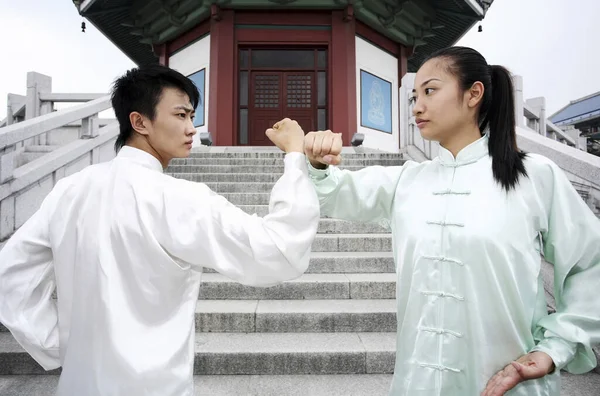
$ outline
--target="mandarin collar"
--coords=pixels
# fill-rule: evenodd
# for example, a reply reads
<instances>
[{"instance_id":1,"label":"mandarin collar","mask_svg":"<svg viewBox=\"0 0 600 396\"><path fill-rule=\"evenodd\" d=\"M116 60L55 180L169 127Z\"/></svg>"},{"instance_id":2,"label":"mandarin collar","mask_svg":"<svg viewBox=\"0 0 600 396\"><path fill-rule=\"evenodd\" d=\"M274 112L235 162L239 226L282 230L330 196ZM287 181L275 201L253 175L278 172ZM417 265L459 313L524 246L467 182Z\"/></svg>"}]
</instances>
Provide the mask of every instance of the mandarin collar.
<instances>
[{"instance_id":1,"label":"mandarin collar","mask_svg":"<svg viewBox=\"0 0 600 396\"><path fill-rule=\"evenodd\" d=\"M476 162L483 157L489 154L488 146L489 142L488 134L487 133L479 139L463 148L457 155L455 159L454 155L448 150L440 145L439 148L439 152L438 156L441 164L445 166L455 167L465 165Z\"/></svg>"},{"instance_id":2,"label":"mandarin collar","mask_svg":"<svg viewBox=\"0 0 600 396\"><path fill-rule=\"evenodd\" d=\"M163 173L164 171L163 167L159 160L149 153L145 151L129 146L123 146L117 154L117 158L123 158L134 162L138 164L147 168L155 170Z\"/></svg>"}]
</instances>

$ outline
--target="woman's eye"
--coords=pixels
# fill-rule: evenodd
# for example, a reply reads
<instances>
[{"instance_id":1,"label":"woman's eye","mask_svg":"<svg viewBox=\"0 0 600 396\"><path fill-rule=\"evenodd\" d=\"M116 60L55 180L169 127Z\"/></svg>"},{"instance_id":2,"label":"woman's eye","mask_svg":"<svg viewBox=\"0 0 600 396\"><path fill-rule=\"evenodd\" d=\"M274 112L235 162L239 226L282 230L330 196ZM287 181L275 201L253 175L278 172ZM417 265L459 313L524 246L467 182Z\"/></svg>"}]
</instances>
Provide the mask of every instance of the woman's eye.
<instances>
[{"instance_id":1,"label":"woman's eye","mask_svg":"<svg viewBox=\"0 0 600 396\"><path fill-rule=\"evenodd\" d=\"M432 88L426 88L425 91L426 95L428 95L434 91L434 89Z\"/></svg>"}]
</instances>

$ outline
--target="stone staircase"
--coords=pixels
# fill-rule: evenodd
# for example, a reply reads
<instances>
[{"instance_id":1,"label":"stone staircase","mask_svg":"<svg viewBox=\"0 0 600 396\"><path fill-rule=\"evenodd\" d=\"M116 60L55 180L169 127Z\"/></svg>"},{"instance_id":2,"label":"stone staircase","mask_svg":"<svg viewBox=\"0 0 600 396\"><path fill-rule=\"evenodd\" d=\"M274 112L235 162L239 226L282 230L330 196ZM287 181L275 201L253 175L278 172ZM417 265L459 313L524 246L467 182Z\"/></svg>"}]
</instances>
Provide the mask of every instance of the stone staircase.
<instances>
[{"instance_id":1,"label":"stone staircase","mask_svg":"<svg viewBox=\"0 0 600 396\"><path fill-rule=\"evenodd\" d=\"M370 396L387 395L394 367L396 319L395 314L395 277L390 234L380 226L351 223L323 218L320 223L308 272L297 279L271 288L257 288L242 286L213 271L205 272L196 311L196 338L195 367L197 395L313 395L317 396L342 395ZM282 153L272 148L215 148L193 153L189 159L174 160L166 171L176 177L205 183L248 213L266 214L270 190L283 171ZM45 373L4 330L0 335L0 395L52 396L58 380L57 372ZM349 147L344 155L344 168L357 169L370 165L398 165L404 163L399 155L376 152L357 152ZM600 394L600 375L589 374L584 376L565 376L562 395L570 396L591 396Z\"/></svg>"}]
</instances>

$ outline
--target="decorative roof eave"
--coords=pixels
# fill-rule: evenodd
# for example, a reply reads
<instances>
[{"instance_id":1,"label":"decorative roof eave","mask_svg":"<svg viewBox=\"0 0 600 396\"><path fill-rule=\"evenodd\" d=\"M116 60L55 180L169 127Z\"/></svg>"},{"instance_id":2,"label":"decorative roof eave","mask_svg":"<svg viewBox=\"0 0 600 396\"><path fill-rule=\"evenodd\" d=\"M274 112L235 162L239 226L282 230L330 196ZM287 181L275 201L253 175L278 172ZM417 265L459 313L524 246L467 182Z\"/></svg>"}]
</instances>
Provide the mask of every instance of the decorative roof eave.
<instances>
[{"instance_id":1,"label":"decorative roof eave","mask_svg":"<svg viewBox=\"0 0 600 396\"><path fill-rule=\"evenodd\" d=\"M78 9L78 10L81 14L86 12L96 1L97 0L73 0L73 2Z\"/></svg>"},{"instance_id":2,"label":"decorative roof eave","mask_svg":"<svg viewBox=\"0 0 600 396\"><path fill-rule=\"evenodd\" d=\"M353 5L355 17L366 23L395 41L410 47L415 47L426 43L425 39L435 35L434 29L443 29L443 25L435 24L435 10L425 4L408 1L400 5L394 0L370 0L366 2L357 0L352 4L348 4L348 0L333 0L341 8ZM151 1L133 12L134 16L130 22L122 25L131 28L130 34L140 37L140 42L154 45L164 43L177 37L183 31L190 29L210 16L213 4L206 1L199 4L197 0L182 1L177 7L170 7L164 4L157 8ZM269 0L280 5L291 4L291 0Z\"/></svg>"},{"instance_id":3,"label":"decorative roof eave","mask_svg":"<svg viewBox=\"0 0 600 396\"><path fill-rule=\"evenodd\" d=\"M129 0L72 0L83 15L119 48L136 63L156 62L157 58L152 49L156 46L174 39L210 17L219 6L236 9L265 9L268 2L268 9L294 10L335 9L352 8L355 18L396 42L412 48L414 54L409 61L409 71L413 71L424 57L437 49L453 44L484 15L493 0L459 0L452 2L445 0L231 0L137 0L133 3Z\"/></svg>"},{"instance_id":4,"label":"decorative roof eave","mask_svg":"<svg viewBox=\"0 0 600 396\"><path fill-rule=\"evenodd\" d=\"M484 9L483 3L482 1L474 0L465 0L465 1L473 10L478 16L482 17L485 15L486 9ZM491 0L490 3L491 5Z\"/></svg>"},{"instance_id":5,"label":"decorative roof eave","mask_svg":"<svg viewBox=\"0 0 600 396\"><path fill-rule=\"evenodd\" d=\"M435 36L434 29L442 29L444 26L435 22L436 18L436 11L426 3L417 3L413 1L407 1L400 3L396 0L366 1L358 0L354 2L354 13L357 18L395 41L409 47L415 47L426 44L426 39Z\"/></svg>"}]
</instances>

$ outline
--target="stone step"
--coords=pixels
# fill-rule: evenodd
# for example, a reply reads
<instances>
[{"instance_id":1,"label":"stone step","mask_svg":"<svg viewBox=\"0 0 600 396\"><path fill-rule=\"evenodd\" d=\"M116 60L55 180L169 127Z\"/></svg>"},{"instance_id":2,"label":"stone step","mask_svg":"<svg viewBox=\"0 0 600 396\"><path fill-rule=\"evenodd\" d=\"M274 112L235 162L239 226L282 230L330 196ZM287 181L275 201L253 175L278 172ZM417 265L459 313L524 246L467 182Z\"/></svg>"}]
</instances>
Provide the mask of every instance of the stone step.
<instances>
[{"instance_id":1,"label":"stone step","mask_svg":"<svg viewBox=\"0 0 600 396\"><path fill-rule=\"evenodd\" d=\"M197 332L231 332L235 333L266 332L272 333L301 332L392 332L396 330L396 299L383 299L353 300L198 300L195 317ZM0 332L9 332L4 326L0 324Z\"/></svg>"},{"instance_id":2,"label":"stone step","mask_svg":"<svg viewBox=\"0 0 600 396\"><path fill-rule=\"evenodd\" d=\"M194 376L195 389L194 396L230 396L234 395L271 396L387 396L392 379L392 374L333 374L331 375L198 375ZM55 396L58 379L58 375L14 375L12 376L0 376L0 394L4 396ZM561 375L561 396L597 396L600 388L600 375L592 373L577 375L570 374L563 371Z\"/></svg>"},{"instance_id":3,"label":"stone step","mask_svg":"<svg viewBox=\"0 0 600 396\"><path fill-rule=\"evenodd\" d=\"M388 273L395 276L395 265L393 259L392 252L313 252L311 255L311 261L306 274L373 274ZM214 274L214 270L206 268L202 272ZM0 332L4 332L8 330L0 323Z\"/></svg>"},{"instance_id":4,"label":"stone step","mask_svg":"<svg viewBox=\"0 0 600 396\"><path fill-rule=\"evenodd\" d=\"M395 333L250 333L246 334L236 333L198 333L196 339L197 348L195 374L218 374L222 375L241 374L253 375L262 374L297 374L388 374L393 372L395 351Z\"/></svg>"},{"instance_id":5,"label":"stone step","mask_svg":"<svg viewBox=\"0 0 600 396\"><path fill-rule=\"evenodd\" d=\"M237 206L245 212L249 214L255 214L258 216L262 217L266 216L269 212L268 207L268 205L235 205Z\"/></svg>"},{"instance_id":6,"label":"stone step","mask_svg":"<svg viewBox=\"0 0 600 396\"><path fill-rule=\"evenodd\" d=\"M307 273L312 273L316 274L321 273L327 274L328 273L334 274L339 273L390 273L395 274L395 265L392 251L386 252L312 252L310 264Z\"/></svg>"},{"instance_id":7,"label":"stone step","mask_svg":"<svg viewBox=\"0 0 600 396\"><path fill-rule=\"evenodd\" d=\"M386 395L392 379L392 374L340 374L336 375L201 375L194 376L195 389L194 396L230 396L234 395L287 396L368 396ZM5 396L54 396L58 385L58 375L17 375L15 376L0 376L0 395Z\"/></svg>"},{"instance_id":8,"label":"stone step","mask_svg":"<svg viewBox=\"0 0 600 396\"><path fill-rule=\"evenodd\" d=\"M237 333L266 332L270 333L341 332L396 332L396 299L349 300L200 300L197 305L196 312L196 332L232 332Z\"/></svg>"},{"instance_id":9,"label":"stone step","mask_svg":"<svg viewBox=\"0 0 600 396\"><path fill-rule=\"evenodd\" d=\"M311 300L372 299L395 299L396 274L392 273L370 274L304 274L298 278L272 287L257 287L245 286L217 273L207 273L203 275L199 296L199 299L206 300Z\"/></svg>"},{"instance_id":10,"label":"stone step","mask_svg":"<svg viewBox=\"0 0 600 396\"><path fill-rule=\"evenodd\" d=\"M268 205L270 198L270 193L221 193L220 195L224 196L228 201L235 205Z\"/></svg>"},{"instance_id":11,"label":"stone step","mask_svg":"<svg viewBox=\"0 0 600 396\"><path fill-rule=\"evenodd\" d=\"M265 288L257 288L242 285L212 271L203 275L199 304L197 310L196 321L199 331L278 331L285 332L285 320L293 320L296 324L307 318L299 314L304 310L320 312L320 315L311 316L311 320L320 320L324 326L337 326L340 321L350 326L357 326L356 331L376 331L382 322L371 322L371 330L361 330L363 325L358 319L347 319L353 317L360 317L370 313L376 316L384 317L387 309L395 312L392 306L394 300L377 301L377 299L394 299L396 274L392 273L381 273L363 274L357 273L335 274L307 274L296 280L283 283L282 285ZM314 324L307 324L306 330L301 330L302 326L294 325L288 331L334 331L327 327L310 327ZM269 330L270 326L262 324L266 319L275 322L283 320L282 324L277 325L283 330ZM278 318L268 315L269 310L277 310L282 316ZM393 323L394 318L385 317L386 323ZM320 298L331 301L324 306ZM291 309L286 316L282 307ZM0 332L8 331L1 323ZM266 301L265 298L273 298L278 301ZM282 299L301 299L281 302ZM394 331L388 326L385 331ZM242 300L238 301L228 300L229 298ZM223 312L214 311L221 308ZM368 299L361 302L361 298ZM261 299L257 306L257 299Z\"/></svg>"},{"instance_id":12,"label":"stone step","mask_svg":"<svg viewBox=\"0 0 600 396\"><path fill-rule=\"evenodd\" d=\"M248 183L252 182L261 183L274 183L280 179L283 173L273 174L260 173L256 174L242 173L203 173L205 174L197 173L176 173L166 172L171 176L182 179L196 182L209 183L209 182L216 183Z\"/></svg>"},{"instance_id":13,"label":"stone step","mask_svg":"<svg viewBox=\"0 0 600 396\"><path fill-rule=\"evenodd\" d=\"M309 267L306 273L322 274L333 273L395 273L395 266L392 252L312 252ZM202 272L209 273L215 273L214 269L204 268Z\"/></svg>"},{"instance_id":14,"label":"stone step","mask_svg":"<svg viewBox=\"0 0 600 396\"><path fill-rule=\"evenodd\" d=\"M247 213L256 213L262 216L266 215L268 212L268 207L270 200L272 185L269 186L270 188L263 184L263 192L223 192L212 190L223 196L231 203L246 210ZM348 227L343 227L344 229L348 229L348 232L359 232L354 229L366 225L359 223L347 223ZM369 226L380 230L380 232L388 232L390 231L378 226ZM227 184L213 183L207 183L214 185L225 185ZM241 187L247 184L245 183L240 183ZM376 232L374 231L366 231L369 232ZM260 188L258 185L256 188Z\"/></svg>"},{"instance_id":15,"label":"stone step","mask_svg":"<svg viewBox=\"0 0 600 396\"><path fill-rule=\"evenodd\" d=\"M391 251L391 233L344 234L328 233L326 234L317 234L312 246L312 252L356 252L367 253L372 252L379 253ZM251 210L247 213L254 213Z\"/></svg>"},{"instance_id":16,"label":"stone step","mask_svg":"<svg viewBox=\"0 0 600 396\"><path fill-rule=\"evenodd\" d=\"M393 372L395 351L395 333L351 333L196 333L194 375L239 375L334 374L388 374ZM60 369L46 372L29 356L9 333L0 333L0 375L58 374Z\"/></svg>"},{"instance_id":17,"label":"stone step","mask_svg":"<svg viewBox=\"0 0 600 396\"><path fill-rule=\"evenodd\" d=\"M227 193L271 193L272 190L276 182L208 182L204 183L213 191L220 194Z\"/></svg>"},{"instance_id":18,"label":"stone step","mask_svg":"<svg viewBox=\"0 0 600 396\"><path fill-rule=\"evenodd\" d=\"M230 202L237 206L244 205L268 205L272 188L272 184L270 189L266 190L262 192L219 192L219 194L223 196Z\"/></svg>"},{"instance_id":19,"label":"stone step","mask_svg":"<svg viewBox=\"0 0 600 396\"><path fill-rule=\"evenodd\" d=\"M283 157L279 158L217 158L205 157L203 158L182 158L174 159L170 162L170 166L179 165L223 165L246 166L283 166ZM387 158L381 159L375 158L371 159L361 158L345 158L344 156L342 164L348 166L361 166L361 167L374 165L389 166L396 166L401 165L406 161L399 157L394 159Z\"/></svg>"},{"instance_id":20,"label":"stone step","mask_svg":"<svg viewBox=\"0 0 600 396\"><path fill-rule=\"evenodd\" d=\"M164 171L168 173L237 173L248 174L283 174L284 170L283 164L278 165L251 166L235 165L171 165ZM340 168L355 171L364 168L364 166L340 166Z\"/></svg>"},{"instance_id":21,"label":"stone step","mask_svg":"<svg viewBox=\"0 0 600 396\"><path fill-rule=\"evenodd\" d=\"M387 228L377 224L350 222L336 219L322 218L319 223L318 233L345 234L389 234L390 230Z\"/></svg>"},{"instance_id":22,"label":"stone step","mask_svg":"<svg viewBox=\"0 0 600 396\"><path fill-rule=\"evenodd\" d=\"M312 251L317 252L382 252L391 251L391 233L384 234L317 234L312 246Z\"/></svg>"}]
</instances>

